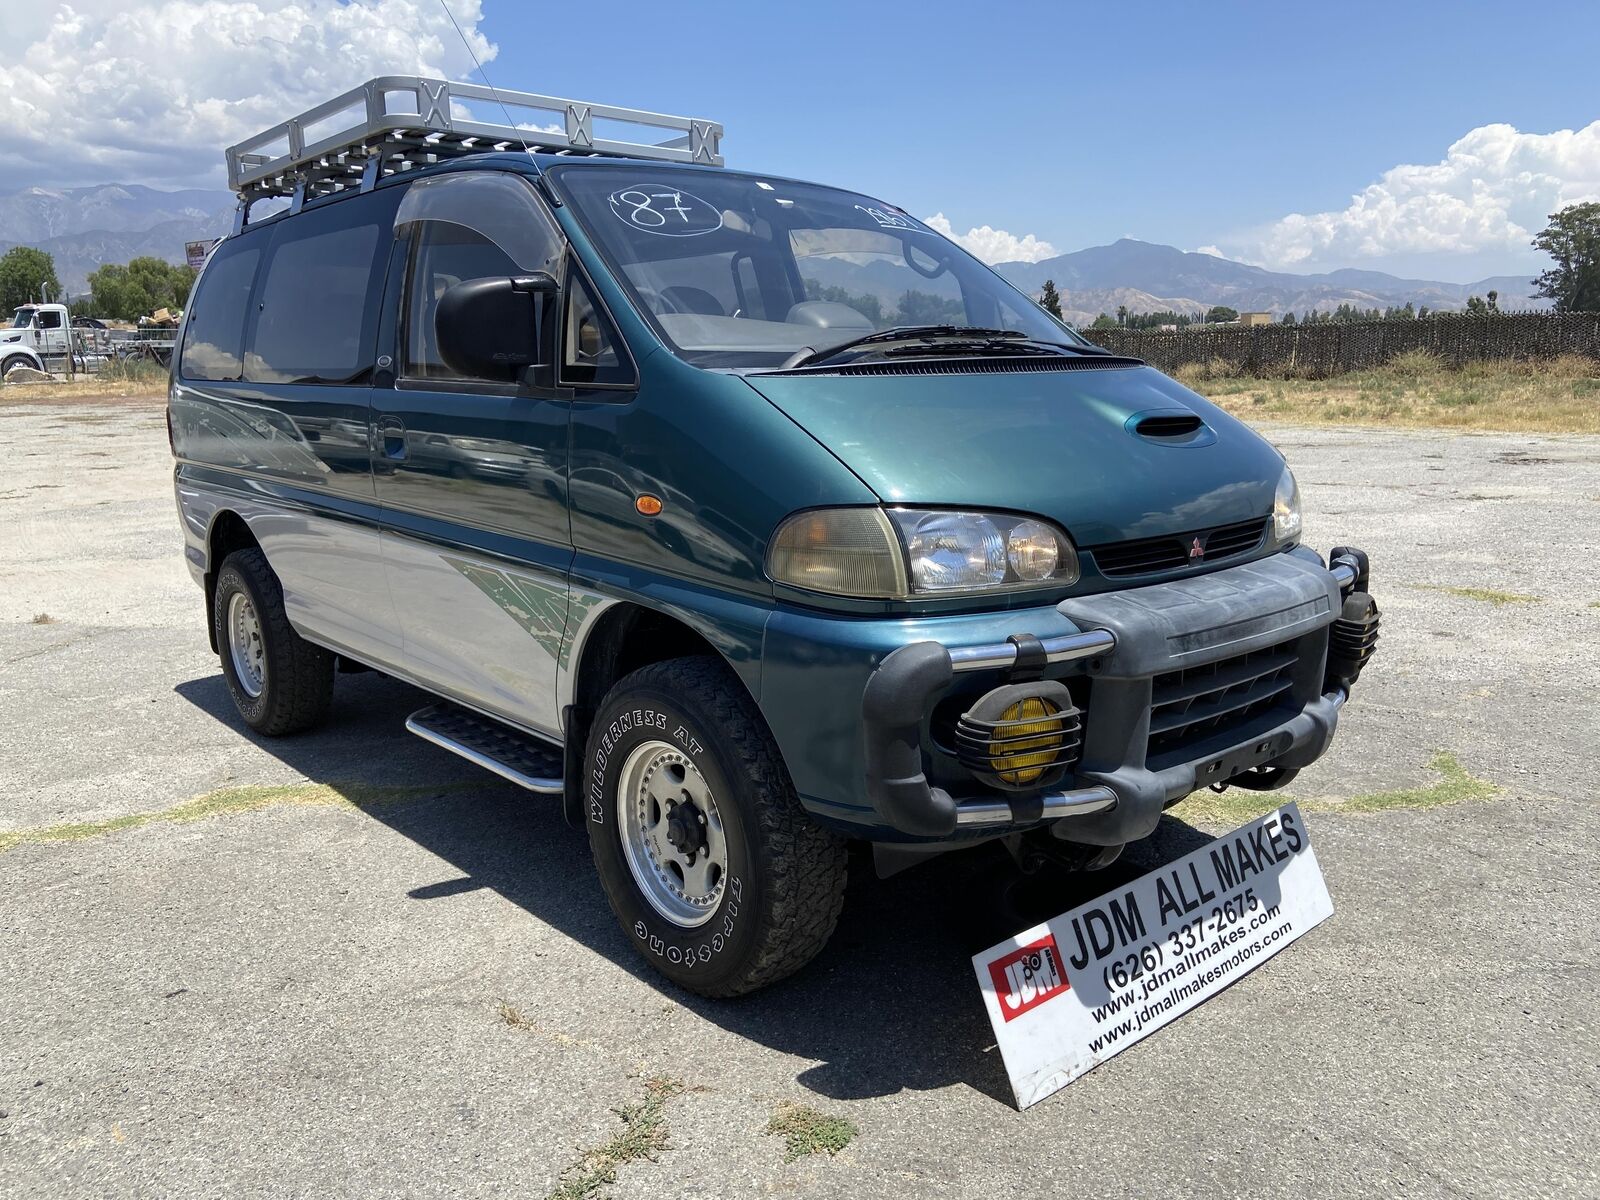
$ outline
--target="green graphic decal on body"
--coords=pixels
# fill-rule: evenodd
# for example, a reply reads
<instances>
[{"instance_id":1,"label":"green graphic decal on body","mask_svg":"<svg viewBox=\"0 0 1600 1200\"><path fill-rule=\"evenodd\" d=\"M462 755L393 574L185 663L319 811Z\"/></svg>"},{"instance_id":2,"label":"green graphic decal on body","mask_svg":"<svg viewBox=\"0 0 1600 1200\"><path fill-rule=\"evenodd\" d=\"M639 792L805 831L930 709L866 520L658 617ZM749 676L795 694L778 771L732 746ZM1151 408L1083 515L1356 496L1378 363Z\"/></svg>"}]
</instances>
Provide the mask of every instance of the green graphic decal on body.
<instances>
[{"instance_id":1,"label":"green graphic decal on body","mask_svg":"<svg viewBox=\"0 0 1600 1200\"><path fill-rule=\"evenodd\" d=\"M526 576L515 576L505 570L444 555L444 559L510 616L554 659L561 652L569 597L565 586L547 584Z\"/></svg>"}]
</instances>

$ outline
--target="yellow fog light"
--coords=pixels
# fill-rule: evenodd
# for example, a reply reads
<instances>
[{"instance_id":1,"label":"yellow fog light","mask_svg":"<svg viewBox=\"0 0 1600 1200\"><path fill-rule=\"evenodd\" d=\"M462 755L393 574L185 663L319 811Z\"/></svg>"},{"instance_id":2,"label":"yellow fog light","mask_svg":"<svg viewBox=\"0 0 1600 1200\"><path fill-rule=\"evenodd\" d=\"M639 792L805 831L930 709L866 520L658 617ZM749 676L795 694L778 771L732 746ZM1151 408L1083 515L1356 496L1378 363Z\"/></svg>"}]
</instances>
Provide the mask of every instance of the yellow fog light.
<instances>
[{"instance_id":1,"label":"yellow fog light","mask_svg":"<svg viewBox=\"0 0 1600 1200\"><path fill-rule=\"evenodd\" d=\"M997 735L988 745L995 772L1004 781L1015 786L1024 786L1038 780L1054 760L1064 741L1064 728L1059 707L1048 700L1036 696L1026 698L1005 709L995 731Z\"/></svg>"},{"instance_id":2,"label":"yellow fog light","mask_svg":"<svg viewBox=\"0 0 1600 1200\"><path fill-rule=\"evenodd\" d=\"M955 724L954 748L959 762L988 785L1004 789L1027 790L1048 787L1062 778L1078 761L1082 740L1082 714L1061 681L1037 680L1002 686L979 697Z\"/></svg>"}]
</instances>

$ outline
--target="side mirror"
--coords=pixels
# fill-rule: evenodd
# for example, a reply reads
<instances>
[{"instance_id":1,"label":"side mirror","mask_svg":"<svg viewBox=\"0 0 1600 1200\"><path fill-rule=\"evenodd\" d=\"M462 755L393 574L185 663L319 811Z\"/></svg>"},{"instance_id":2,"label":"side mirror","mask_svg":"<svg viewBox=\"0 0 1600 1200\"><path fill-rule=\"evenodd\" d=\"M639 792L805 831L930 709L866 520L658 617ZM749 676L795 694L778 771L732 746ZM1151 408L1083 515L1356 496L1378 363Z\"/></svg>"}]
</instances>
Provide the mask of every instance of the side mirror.
<instances>
[{"instance_id":1,"label":"side mirror","mask_svg":"<svg viewBox=\"0 0 1600 1200\"><path fill-rule=\"evenodd\" d=\"M524 278L484 278L461 282L448 288L440 299L435 314L435 331L440 358L453 370L467 377L515 383L526 368L540 364L543 328L549 300L558 292L558 283L549 273L539 272Z\"/></svg>"}]
</instances>

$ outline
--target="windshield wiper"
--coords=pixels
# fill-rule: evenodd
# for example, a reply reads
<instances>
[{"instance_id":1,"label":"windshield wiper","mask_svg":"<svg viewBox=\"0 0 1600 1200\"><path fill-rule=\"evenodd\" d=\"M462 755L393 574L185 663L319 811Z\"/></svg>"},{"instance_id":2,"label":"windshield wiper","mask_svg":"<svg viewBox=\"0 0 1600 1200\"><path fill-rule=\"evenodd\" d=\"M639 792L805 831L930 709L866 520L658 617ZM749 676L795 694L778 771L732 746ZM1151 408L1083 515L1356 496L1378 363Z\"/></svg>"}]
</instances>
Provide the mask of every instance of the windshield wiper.
<instances>
[{"instance_id":1,"label":"windshield wiper","mask_svg":"<svg viewBox=\"0 0 1600 1200\"><path fill-rule=\"evenodd\" d=\"M985 338L942 341L920 345L897 346L880 351L884 357L895 357L985 355L1014 356L1039 355L1052 356L1074 351L1075 347L1053 342L1040 342L1032 338L1018 337L1014 338Z\"/></svg>"},{"instance_id":2,"label":"windshield wiper","mask_svg":"<svg viewBox=\"0 0 1600 1200\"><path fill-rule=\"evenodd\" d=\"M879 343L922 338L930 340L943 337L958 336L965 339L978 338L1019 338L1025 336L1020 333L1006 330L978 328L948 324L897 326L849 339L835 345L818 349L804 348L783 363L780 369L787 369L818 364L850 350Z\"/></svg>"},{"instance_id":3,"label":"windshield wiper","mask_svg":"<svg viewBox=\"0 0 1600 1200\"><path fill-rule=\"evenodd\" d=\"M889 342L910 341L923 343L881 351L886 356L943 353L1006 353L1019 354L1064 353L1109 356L1110 352L1097 347L1051 342L1029 337L1020 331L944 324L894 327L857 337L821 350L805 348L789 358L778 369L785 370L822 364L847 351Z\"/></svg>"}]
</instances>

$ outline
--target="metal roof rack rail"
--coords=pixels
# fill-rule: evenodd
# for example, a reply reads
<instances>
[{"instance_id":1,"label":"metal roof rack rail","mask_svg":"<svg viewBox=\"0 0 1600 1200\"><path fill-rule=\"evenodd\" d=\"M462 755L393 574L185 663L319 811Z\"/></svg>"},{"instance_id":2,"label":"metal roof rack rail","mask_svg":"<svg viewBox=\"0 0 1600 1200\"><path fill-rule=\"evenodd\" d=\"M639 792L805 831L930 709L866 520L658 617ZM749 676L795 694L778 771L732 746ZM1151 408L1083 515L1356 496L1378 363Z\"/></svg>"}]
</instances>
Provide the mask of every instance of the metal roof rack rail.
<instances>
[{"instance_id":1,"label":"metal roof rack rail","mask_svg":"<svg viewBox=\"0 0 1600 1200\"><path fill-rule=\"evenodd\" d=\"M242 229L256 200L288 196L295 211L308 199L348 190L368 190L383 176L468 154L528 148L573 155L612 155L721 166L721 123L416 76L381 76L226 149L229 184L241 200L234 229ZM659 128L675 135L661 142L595 137L595 120L645 127L638 136ZM484 122L469 105L508 117L508 110L521 109L525 124Z\"/></svg>"}]
</instances>

